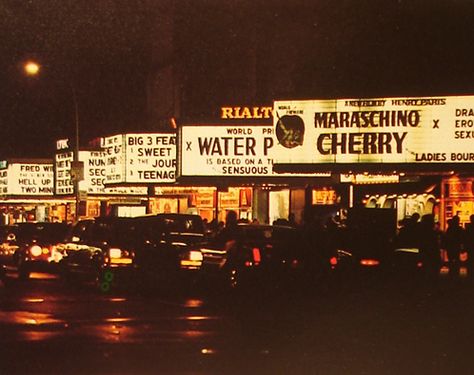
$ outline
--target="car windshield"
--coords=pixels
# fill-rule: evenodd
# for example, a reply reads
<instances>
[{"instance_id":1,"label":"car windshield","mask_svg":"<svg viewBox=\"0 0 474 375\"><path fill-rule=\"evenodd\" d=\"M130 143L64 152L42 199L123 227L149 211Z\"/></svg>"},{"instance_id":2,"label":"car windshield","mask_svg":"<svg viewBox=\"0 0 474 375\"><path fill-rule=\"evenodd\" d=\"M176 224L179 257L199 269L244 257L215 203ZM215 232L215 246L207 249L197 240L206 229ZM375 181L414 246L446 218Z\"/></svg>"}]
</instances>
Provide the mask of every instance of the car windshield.
<instances>
[{"instance_id":1,"label":"car windshield","mask_svg":"<svg viewBox=\"0 0 474 375\"><path fill-rule=\"evenodd\" d=\"M129 221L106 221L102 222L98 221L89 227L86 235L89 240L98 241L126 241L132 239L133 230L133 226L131 226Z\"/></svg>"},{"instance_id":2,"label":"car windshield","mask_svg":"<svg viewBox=\"0 0 474 375\"><path fill-rule=\"evenodd\" d=\"M201 217L194 215L166 214L160 214L156 216L144 217L135 219L136 226L137 230L144 234L146 236L150 236L161 235L165 233L172 234L180 234L202 236L204 235L204 228Z\"/></svg>"},{"instance_id":3,"label":"car windshield","mask_svg":"<svg viewBox=\"0 0 474 375\"><path fill-rule=\"evenodd\" d=\"M194 217L188 216L180 217L178 216L173 217L162 217L163 226L167 229L166 230L170 232L184 233L203 234L203 226L201 221Z\"/></svg>"},{"instance_id":4,"label":"car windshield","mask_svg":"<svg viewBox=\"0 0 474 375\"><path fill-rule=\"evenodd\" d=\"M279 242L286 243L290 241L297 241L297 236L296 231L290 228L285 228L274 226L269 226L261 227L249 225L247 226L238 226L241 230L242 235L242 239L253 241L258 241Z\"/></svg>"},{"instance_id":5,"label":"car windshield","mask_svg":"<svg viewBox=\"0 0 474 375\"><path fill-rule=\"evenodd\" d=\"M14 234L17 241L22 241L34 239L36 240L45 241L58 242L63 240L66 234L68 228L66 224L52 223L22 223L11 229Z\"/></svg>"}]
</instances>

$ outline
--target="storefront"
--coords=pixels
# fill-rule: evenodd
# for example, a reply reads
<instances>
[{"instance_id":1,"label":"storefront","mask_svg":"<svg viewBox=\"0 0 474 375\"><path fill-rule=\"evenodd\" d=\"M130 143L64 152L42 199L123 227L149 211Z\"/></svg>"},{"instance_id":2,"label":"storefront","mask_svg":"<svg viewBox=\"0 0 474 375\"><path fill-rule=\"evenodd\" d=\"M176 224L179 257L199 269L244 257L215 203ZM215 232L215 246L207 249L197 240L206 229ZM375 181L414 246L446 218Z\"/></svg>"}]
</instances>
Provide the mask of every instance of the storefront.
<instances>
[{"instance_id":1,"label":"storefront","mask_svg":"<svg viewBox=\"0 0 474 375\"><path fill-rule=\"evenodd\" d=\"M54 196L54 182L53 161L49 159L13 159L0 162L0 210L1 214L0 221L0 225L9 225L20 222L33 221L61 221L62 211L60 207L68 202L66 200L58 199Z\"/></svg>"},{"instance_id":2,"label":"storefront","mask_svg":"<svg viewBox=\"0 0 474 375\"><path fill-rule=\"evenodd\" d=\"M224 221L228 210L236 211L240 219L251 221L256 220L262 223L271 223L279 219L288 219L292 213L297 222L302 222L306 200L306 191L308 183L327 178L327 174L310 174L297 176L290 174L277 175L273 171L273 161L269 153L274 145L273 128L267 125L238 125L221 124L217 125L183 125L179 129L178 183L183 184L194 184L198 182L217 187L215 220Z\"/></svg>"},{"instance_id":3,"label":"storefront","mask_svg":"<svg viewBox=\"0 0 474 375\"><path fill-rule=\"evenodd\" d=\"M154 188L154 196L150 200L149 213L153 214L164 213L184 213L197 214L211 222L215 214L217 188L205 186L159 186Z\"/></svg>"},{"instance_id":4,"label":"storefront","mask_svg":"<svg viewBox=\"0 0 474 375\"><path fill-rule=\"evenodd\" d=\"M209 194L209 189L181 188L176 186L176 133L134 133L132 134L120 134L104 138L102 142L104 169L103 181L107 192L120 192L124 198L128 200L128 204L118 204L112 200L110 204L113 205L113 214L121 216L134 216L146 214L171 213L187 213L192 207L206 215L205 196ZM135 201L135 206L131 200L130 190L135 191L141 199ZM191 199L197 195L202 198L196 207L196 200Z\"/></svg>"},{"instance_id":5,"label":"storefront","mask_svg":"<svg viewBox=\"0 0 474 375\"><path fill-rule=\"evenodd\" d=\"M463 226L470 222L470 217L474 212L474 175L453 175L448 177L443 178L441 186L441 215L443 219L442 224L443 228L446 228L449 220L455 215L459 216L461 225Z\"/></svg>"},{"instance_id":6,"label":"storefront","mask_svg":"<svg viewBox=\"0 0 474 375\"><path fill-rule=\"evenodd\" d=\"M328 172L335 176L341 174L373 176L386 175L408 178L420 178L419 182L411 183L401 181L389 184L377 183L375 188L361 188L353 181L348 183L343 199L347 207L363 204L368 207L388 207L397 209L399 219L415 214L434 214L444 229L448 219L458 213L464 223L474 211L469 191L470 184L469 180L458 181L444 178L449 174L454 175L471 170L474 160L472 149L472 126L474 119L474 96L453 96L449 97L357 99L282 101L274 102L274 144L269 155L274 161L274 170L278 173L295 173ZM432 186L423 186L423 181L427 175L439 180Z\"/></svg>"},{"instance_id":7,"label":"storefront","mask_svg":"<svg viewBox=\"0 0 474 375\"><path fill-rule=\"evenodd\" d=\"M421 216L431 214L435 215L435 221L439 221L439 204L441 176L426 176L422 177L408 176L401 176L397 174L379 175L371 175L357 174L355 175L341 175L341 183L350 184L353 190L353 200L354 204L358 204L362 203L365 207L372 208L391 208L397 210L397 220L400 221L416 213Z\"/></svg>"},{"instance_id":8,"label":"storefront","mask_svg":"<svg viewBox=\"0 0 474 375\"><path fill-rule=\"evenodd\" d=\"M68 148L58 150L55 157L54 180L56 197L63 199L64 203L57 208L60 221L72 222L81 218L91 218L108 215L133 216L147 213L148 191L146 186L127 186L105 187L107 153L96 147L90 150L79 150L80 171L73 171L73 152ZM79 180L77 185L78 191L75 191L76 187L73 180L73 174L77 174Z\"/></svg>"}]
</instances>

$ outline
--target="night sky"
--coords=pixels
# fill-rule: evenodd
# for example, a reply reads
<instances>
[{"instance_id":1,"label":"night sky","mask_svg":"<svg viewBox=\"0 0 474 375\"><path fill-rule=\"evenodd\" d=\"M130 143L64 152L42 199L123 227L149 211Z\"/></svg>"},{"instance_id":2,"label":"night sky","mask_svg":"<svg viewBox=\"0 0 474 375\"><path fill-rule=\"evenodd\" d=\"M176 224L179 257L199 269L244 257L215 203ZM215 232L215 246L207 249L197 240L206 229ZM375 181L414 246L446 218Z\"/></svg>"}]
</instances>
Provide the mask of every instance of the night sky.
<instances>
[{"instance_id":1,"label":"night sky","mask_svg":"<svg viewBox=\"0 0 474 375\"><path fill-rule=\"evenodd\" d=\"M258 1L176 0L177 26L176 49L182 76L189 90L183 96L183 106L189 114L201 113L205 107L232 102L248 75L240 75L241 56L256 56L257 88L255 100L263 104L275 99L457 95L474 94L474 1L454 1L351 1L262 0ZM71 86L75 88L79 111L82 142L98 136L137 130L148 121L146 81L151 68L151 46L156 36L154 24L161 21L158 5L167 1L137 0L111 1L62 0L14 1L0 0L0 158L29 157L52 157L56 139L73 136L74 110ZM26 77L20 70L21 63L30 57L43 64L42 73L36 78Z\"/></svg>"}]
</instances>

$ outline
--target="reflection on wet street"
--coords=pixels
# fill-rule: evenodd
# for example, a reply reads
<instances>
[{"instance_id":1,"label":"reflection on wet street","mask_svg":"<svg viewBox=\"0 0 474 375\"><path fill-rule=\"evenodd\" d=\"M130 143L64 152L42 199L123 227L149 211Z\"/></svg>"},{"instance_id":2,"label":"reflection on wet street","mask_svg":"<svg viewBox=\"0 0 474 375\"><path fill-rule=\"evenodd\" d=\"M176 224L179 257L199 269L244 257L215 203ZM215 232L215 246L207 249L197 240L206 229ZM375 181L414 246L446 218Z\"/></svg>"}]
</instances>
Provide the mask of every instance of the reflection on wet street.
<instances>
[{"instance_id":1,"label":"reflection on wet street","mask_svg":"<svg viewBox=\"0 0 474 375\"><path fill-rule=\"evenodd\" d=\"M465 270L455 277L444 270L432 281L406 280L388 283L373 279L357 284L329 284L304 290L265 295L252 292L238 295L216 295L201 291L175 292L140 292L128 290L103 293L92 287L72 289L53 279L37 279L0 288L1 373L87 374L117 373L132 374L165 373L253 373L344 374L451 373L471 368L467 360L474 337L471 333L473 325L472 283Z\"/></svg>"}]
</instances>

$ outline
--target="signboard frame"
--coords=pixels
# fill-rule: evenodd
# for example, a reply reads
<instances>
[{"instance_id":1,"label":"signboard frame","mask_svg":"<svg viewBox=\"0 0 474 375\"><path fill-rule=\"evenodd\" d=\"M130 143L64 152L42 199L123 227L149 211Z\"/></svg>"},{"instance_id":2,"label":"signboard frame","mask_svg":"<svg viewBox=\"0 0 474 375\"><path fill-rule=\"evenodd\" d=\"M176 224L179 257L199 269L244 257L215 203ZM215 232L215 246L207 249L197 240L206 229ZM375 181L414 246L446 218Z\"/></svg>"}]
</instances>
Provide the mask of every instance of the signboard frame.
<instances>
[{"instance_id":1,"label":"signboard frame","mask_svg":"<svg viewBox=\"0 0 474 375\"><path fill-rule=\"evenodd\" d=\"M300 100L274 101L274 114L275 146L272 150L275 172L284 173L334 172L338 173L361 172L377 173L450 171L455 170L474 171L474 154L472 143L474 136L474 96L437 96L435 97L421 97L360 99Z\"/></svg>"}]
</instances>

